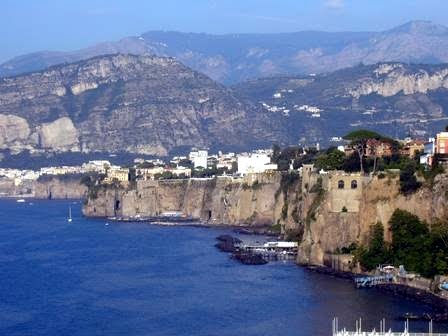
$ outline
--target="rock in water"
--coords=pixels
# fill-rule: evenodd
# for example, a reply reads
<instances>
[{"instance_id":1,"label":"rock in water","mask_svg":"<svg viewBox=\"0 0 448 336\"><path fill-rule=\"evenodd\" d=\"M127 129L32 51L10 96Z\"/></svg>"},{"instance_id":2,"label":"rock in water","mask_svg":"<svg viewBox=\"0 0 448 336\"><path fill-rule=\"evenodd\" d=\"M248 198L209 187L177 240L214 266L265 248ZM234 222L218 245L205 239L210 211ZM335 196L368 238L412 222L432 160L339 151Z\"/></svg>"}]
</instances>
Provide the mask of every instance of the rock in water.
<instances>
[{"instance_id":1,"label":"rock in water","mask_svg":"<svg viewBox=\"0 0 448 336\"><path fill-rule=\"evenodd\" d=\"M244 253L237 253L233 255L235 259L246 265L263 265L268 263L260 254Z\"/></svg>"}]
</instances>

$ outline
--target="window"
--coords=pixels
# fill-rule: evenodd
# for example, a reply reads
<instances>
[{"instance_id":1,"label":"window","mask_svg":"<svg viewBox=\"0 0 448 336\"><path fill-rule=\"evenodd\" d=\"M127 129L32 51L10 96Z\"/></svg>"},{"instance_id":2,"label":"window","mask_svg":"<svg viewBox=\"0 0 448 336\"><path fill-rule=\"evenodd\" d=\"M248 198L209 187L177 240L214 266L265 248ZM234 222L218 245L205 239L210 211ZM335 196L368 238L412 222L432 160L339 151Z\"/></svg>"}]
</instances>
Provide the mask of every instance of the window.
<instances>
[{"instance_id":1,"label":"window","mask_svg":"<svg viewBox=\"0 0 448 336\"><path fill-rule=\"evenodd\" d=\"M341 181L338 181L338 189L344 189L345 185L344 181L343 180L339 180Z\"/></svg>"},{"instance_id":2,"label":"window","mask_svg":"<svg viewBox=\"0 0 448 336\"><path fill-rule=\"evenodd\" d=\"M353 189L357 189L358 185L357 181L356 180L352 180L351 184L351 188Z\"/></svg>"}]
</instances>

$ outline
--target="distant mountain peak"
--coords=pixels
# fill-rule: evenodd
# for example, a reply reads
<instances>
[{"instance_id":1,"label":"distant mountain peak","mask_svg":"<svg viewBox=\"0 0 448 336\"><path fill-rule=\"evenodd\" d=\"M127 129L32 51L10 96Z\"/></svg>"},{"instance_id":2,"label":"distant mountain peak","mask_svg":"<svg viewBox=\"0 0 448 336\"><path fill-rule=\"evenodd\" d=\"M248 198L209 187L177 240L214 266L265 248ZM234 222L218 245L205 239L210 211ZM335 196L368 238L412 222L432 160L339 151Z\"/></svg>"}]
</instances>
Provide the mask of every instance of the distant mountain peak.
<instances>
[{"instance_id":1,"label":"distant mountain peak","mask_svg":"<svg viewBox=\"0 0 448 336\"><path fill-rule=\"evenodd\" d=\"M448 63L448 27L428 21L411 21L395 28L380 32L328 32L308 31L292 33L266 34L241 34L219 35L158 31L154 31L112 42L101 43L87 48L70 52L40 52L19 56L0 65L0 78L40 70L56 64L70 63L100 55L120 53L141 55L148 54L173 57L180 62L222 83L230 84L250 79L281 74L292 75L296 74L323 73L353 66L360 63L369 64L385 62L426 63L435 64Z\"/></svg>"},{"instance_id":2,"label":"distant mountain peak","mask_svg":"<svg viewBox=\"0 0 448 336\"><path fill-rule=\"evenodd\" d=\"M400 33L405 33L423 35L421 34L430 35L441 35L448 34L448 27L443 25L437 24L431 21L421 20L413 20L415 21L410 21L404 24L394 28L387 32Z\"/></svg>"}]
</instances>

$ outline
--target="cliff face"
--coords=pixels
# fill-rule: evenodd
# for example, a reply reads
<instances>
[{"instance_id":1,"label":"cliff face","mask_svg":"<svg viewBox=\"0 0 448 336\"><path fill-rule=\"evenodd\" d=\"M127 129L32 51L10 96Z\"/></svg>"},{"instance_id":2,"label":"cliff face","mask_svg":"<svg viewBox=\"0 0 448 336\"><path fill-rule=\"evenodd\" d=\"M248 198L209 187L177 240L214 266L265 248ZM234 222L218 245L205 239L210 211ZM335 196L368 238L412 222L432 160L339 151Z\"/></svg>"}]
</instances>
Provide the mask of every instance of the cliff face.
<instances>
[{"instance_id":1,"label":"cliff face","mask_svg":"<svg viewBox=\"0 0 448 336\"><path fill-rule=\"evenodd\" d=\"M379 221L383 223L385 230L385 240L392 241L388 223L395 209L403 209L430 223L437 219L448 218L448 182L447 175L438 175L433 186L422 187L417 193L405 196L399 192L399 182L398 177L389 177L382 179L365 180L363 190L359 194L359 198L349 197L344 200L346 206L354 206L353 211L344 212L333 207L332 198L337 197L340 191L336 189L326 191L316 210L315 220L311 220L305 231L304 238L300 246L299 263L322 264L326 252L334 252L337 248L347 247L353 242L366 244L369 239L371 225Z\"/></svg>"},{"instance_id":2,"label":"cliff face","mask_svg":"<svg viewBox=\"0 0 448 336\"><path fill-rule=\"evenodd\" d=\"M324 175L305 171L301 179L296 176L276 174L268 176L262 175L247 177L244 181L227 178L204 180L143 181L137 183L137 187L103 187L92 190L83 210L85 215L96 217L107 217L156 216L168 211L179 211L186 215L199 219L211 225L269 226L281 230L285 237L300 241L298 263L323 265L326 254L348 246L353 242L366 244L369 239L371 226L380 220L385 226L385 240L391 240L388 224L391 216L397 208L409 211L430 223L439 218L448 218L448 175L441 175L437 177L433 186L421 188L417 193L407 196L400 194L398 177L391 176L381 179L337 172ZM344 181L344 188L340 189L338 184Z\"/></svg>"},{"instance_id":3,"label":"cliff face","mask_svg":"<svg viewBox=\"0 0 448 336\"><path fill-rule=\"evenodd\" d=\"M76 151L127 152L154 155L166 155L169 151L184 146L223 146L228 148L243 149L270 144L274 140L283 138L272 118L268 119L268 114L245 100L239 98L230 90L199 73L193 71L171 58L150 56L118 55L108 55L94 58L76 63L59 65L43 71L7 78L0 78L0 149L10 149L17 151L28 149L57 152Z\"/></svg>"},{"instance_id":4,"label":"cliff face","mask_svg":"<svg viewBox=\"0 0 448 336\"><path fill-rule=\"evenodd\" d=\"M279 176L273 175L251 186L243 181L234 181L230 178L222 178L206 180L176 180L154 181L138 181L135 188L119 188L103 187L96 191L94 196L90 195L83 211L86 216L103 217L116 216L120 217L145 216L156 216L168 211L180 211L185 215L200 219L211 224L221 224L251 226L272 226L276 221L277 217L275 200L274 196L279 186Z\"/></svg>"},{"instance_id":5,"label":"cliff face","mask_svg":"<svg viewBox=\"0 0 448 336\"><path fill-rule=\"evenodd\" d=\"M84 199L87 195L88 188L80 183L81 177L77 175L69 176L46 176L37 180L23 180L20 184L16 185L14 180L5 178L0 178L0 197L30 197L40 199Z\"/></svg>"},{"instance_id":6,"label":"cliff face","mask_svg":"<svg viewBox=\"0 0 448 336\"><path fill-rule=\"evenodd\" d=\"M48 179L43 180L39 180L34 183L34 198L43 199L84 199L87 194L87 187L81 184L79 178L66 178L62 179L57 177L53 177Z\"/></svg>"}]
</instances>

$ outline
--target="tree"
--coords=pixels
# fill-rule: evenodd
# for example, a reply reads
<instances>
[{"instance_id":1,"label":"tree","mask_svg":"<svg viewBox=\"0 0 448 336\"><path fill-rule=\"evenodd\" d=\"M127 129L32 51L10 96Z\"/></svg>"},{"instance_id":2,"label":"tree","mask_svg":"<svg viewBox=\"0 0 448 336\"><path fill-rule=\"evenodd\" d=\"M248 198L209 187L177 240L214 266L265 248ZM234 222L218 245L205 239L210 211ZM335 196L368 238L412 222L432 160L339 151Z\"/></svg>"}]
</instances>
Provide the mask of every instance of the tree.
<instances>
[{"instance_id":1,"label":"tree","mask_svg":"<svg viewBox=\"0 0 448 336\"><path fill-rule=\"evenodd\" d=\"M390 262L389 252L384 239L384 228L382 222L377 222L371 229L371 238L369 244L368 249L363 251L361 254L360 260L361 264L365 269L370 270L375 269L378 265Z\"/></svg>"},{"instance_id":2,"label":"tree","mask_svg":"<svg viewBox=\"0 0 448 336\"><path fill-rule=\"evenodd\" d=\"M421 183L417 181L417 179L415 175L416 168L414 163L413 162L409 162L400 172L400 190L403 194L407 195L412 193L419 189L421 185Z\"/></svg>"},{"instance_id":3,"label":"tree","mask_svg":"<svg viewBox=\"0 0 448 336\"><path fill-rule=\"evenodd\" d=\"M275 143L272 146L272 153L273 151L272 158L272 162L274 163L278 163L279 158L281 151L281 149L279 145Z\"/></svg>"},{"instance_id":4,"label":"tree","mask_svg":"<svg viewBox=\"0 0 448 336\"><path fill-rule=\"evenodd\" d=\"M153 168L155 166L152 162L146 161L144 162L143 162L137 165L137 168L146 169Z\"/></svg>"},{"instance_id":5,"label":"tree","mask_svg":"<svg viewBox=\"0 0 448 336\"><path fill-rule=\"evenodd\" d=\"M433 255L431 245L431 239L428 227L426 223L421 221L418 217L404 210L396 209L389 222L392 238L391 251L395 265L404 265L406 269L417 272L425 276L432 276L435 272L433 261Z\"/></svg>"},{"instance_id":6,"label":"tree","mask_svg":"<svg viewBox=\"0 0 448 336\"><path fill-rule=\"evenodd\" d=\"M342 152L336 148L333 147L333 148L328 149L326 153L319 155L316 160L316 166L318 169L331 170L341 170L345 161L345 153Z\"/></svg>"},{"instance_id":7,"label":"tree","mask_svg":"<svg viewBox=\"0 0 448 336\"><path fill-rule=\"evenodd\" d=\"M352 148L356 151L359 157L360 163L360 167L361 173L364 173L363 159L366 154L367 144L369 140L374 139L379 140L383 138L383 136L373 131L367 130L359 130L351 132L343 137L346 140L350 140Z\"/></svg>"}]
</instances>

